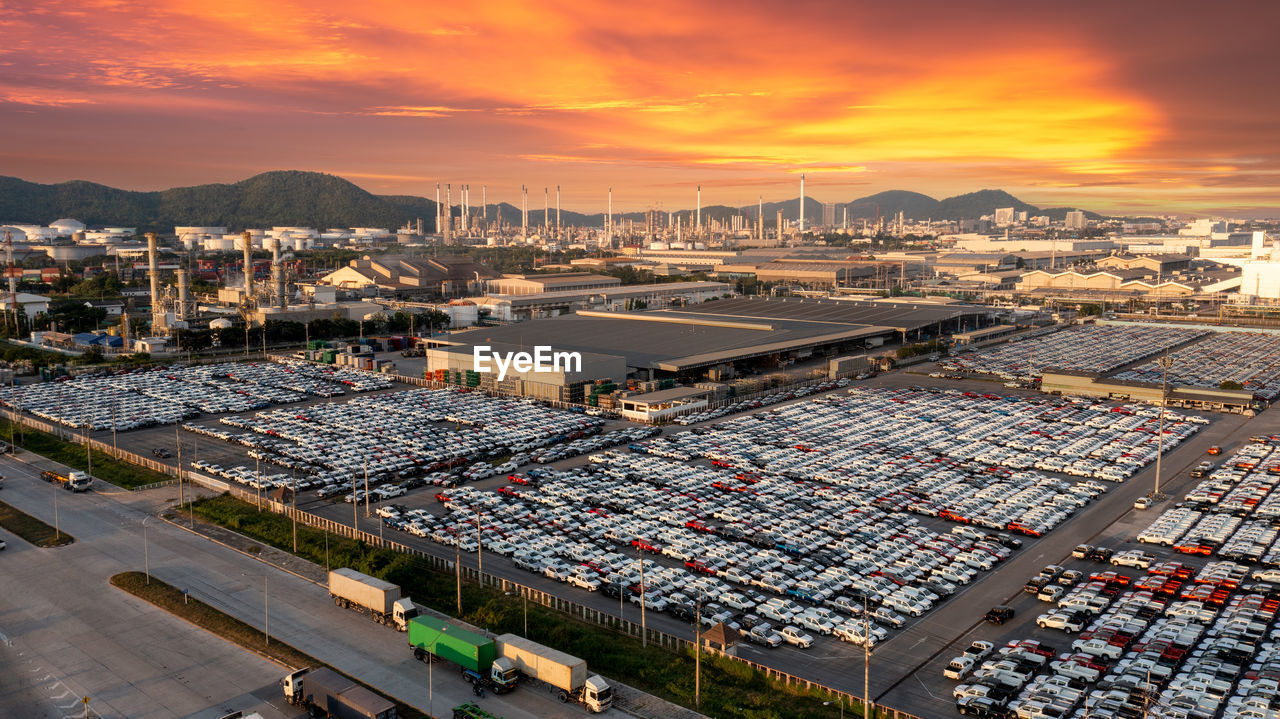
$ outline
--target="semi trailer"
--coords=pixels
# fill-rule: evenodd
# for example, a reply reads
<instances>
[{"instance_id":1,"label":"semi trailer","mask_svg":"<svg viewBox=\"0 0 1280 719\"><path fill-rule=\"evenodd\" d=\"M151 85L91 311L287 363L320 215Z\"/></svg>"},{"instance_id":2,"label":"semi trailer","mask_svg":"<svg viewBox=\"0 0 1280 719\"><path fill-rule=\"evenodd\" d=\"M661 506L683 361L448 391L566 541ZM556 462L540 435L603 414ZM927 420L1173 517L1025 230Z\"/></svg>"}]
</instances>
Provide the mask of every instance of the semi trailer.
<instances>
[{"instance_id":1,"label":"semi trailer","mask_svg":"<svg viewBox=\"0 0 1280 719\"><path fill-rule=\"evenodd\" d=\"M62 485L64 489L75 492L87 491L92 485L93 479L87 473L77 470L71 470L65 473L57 471L41 471L41 480Z\"/></svg>"},{"instance_id":2,"label":"semi trailer","mask_svg":"<svg viewBox=\"0 0 1280 719\"><path fill-rule=\"evenodd\" d=\"M329 572L329 594L338 606L369 614L376 621L403 631L407 631L409 619L418 615L417 607L409 598L402 598L399 586L364 574L349 568L339 568Z\"/></svg>"},{"instance_id":3,"label":"semi trailer","mask_svg":"<svg viewBox=\"0 0 1280 719\"><path fill-rule=\"evenodd\" d=\"M505 634L492 639L471 631L445 620L419 615L409 621L408 640L415 657L420 660L446 659L460 665L463 676L473 683L503 693L514 689L523 677L541 681L557 689L561 702L577 702L597 714L606 710L612 705L612 689L604 678L588 673L586 661L512 634Z\"/></svg>"},{"instance_id":4,"label":"semi trailer","mask_svg":"<svg viewBox=\"0 0 1280 719\"><path fill-rule=\"evenodd\" d=\"M307 710L311 716L322 716L337 719L397 719L397 709L395 704L366 688L328 668L312 668L293 672L281 680L284 696L289 703Z\"/></svg>"}]
</instances>

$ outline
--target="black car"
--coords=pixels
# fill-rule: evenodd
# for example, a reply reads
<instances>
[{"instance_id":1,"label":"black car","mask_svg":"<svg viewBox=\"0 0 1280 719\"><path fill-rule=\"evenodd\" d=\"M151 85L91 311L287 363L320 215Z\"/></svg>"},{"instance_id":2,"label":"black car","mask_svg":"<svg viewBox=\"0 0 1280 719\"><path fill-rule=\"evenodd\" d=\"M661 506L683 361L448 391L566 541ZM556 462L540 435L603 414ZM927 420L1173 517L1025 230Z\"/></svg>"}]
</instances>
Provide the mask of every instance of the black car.
<instances>
[{"instance_id":1,"label":"black car","mask_svg":"<svg viewBox=\"0 0 1280 719\"><path fill-rule=\"evenodd\" d=\"M152 450L154 456L158 458L169 458L173 456L171 452L164 448L155 448Z\"/></svg>"},{"instance_id":2,"label":"black car","mask_svg":"<svg viewBox=\"0 0 1280 719\"><path fill-rule=\"evenodd\" d=\"M1095 547L1087 554L1086 559L1096 562L1108 562L1114 553L1114 550L1104 547Z\"/></svg>"},{"instance_id":3,"label":"black car","mask_svg":"<svg viewBox=\"0 0 1280 719\"><path fill-rule=\"evenodd\" d=\"M987 622L999 625L1005 623L1015 615L1015 611L1012 607L1005 605L997 605L989 610L984 617Z\"/></svg>"}]
</instances>

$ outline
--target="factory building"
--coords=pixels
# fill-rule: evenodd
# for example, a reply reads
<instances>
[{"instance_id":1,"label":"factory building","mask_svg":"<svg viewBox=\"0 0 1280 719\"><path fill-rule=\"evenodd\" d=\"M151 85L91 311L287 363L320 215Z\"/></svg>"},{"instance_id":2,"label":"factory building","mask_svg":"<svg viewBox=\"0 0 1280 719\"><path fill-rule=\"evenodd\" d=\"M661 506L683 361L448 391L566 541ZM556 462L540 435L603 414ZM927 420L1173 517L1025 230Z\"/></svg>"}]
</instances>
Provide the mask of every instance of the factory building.
<instances>
[{"instance_id":1,"label":"factory building","mask_svg":"<svg viewBox=\"0 0 1280 719\"><path fill-rule=\"evenodd\" d=\"M462 348L451 350L470 357L470 348L481 344L529 348L540 345L563 351L622 358L623 368L604 375L612 379L699 381L705 379L721 381L737 376L781 369L798 361L853 354L888 341L917 341L992 324L993 309L961 304L889 303L843 300L772 299L758 297L716 300L692 306L642 312L602 312L588 310L558 317L495 327L485 327L432 339L433 346Z\"/></svg>"}]
</instances>

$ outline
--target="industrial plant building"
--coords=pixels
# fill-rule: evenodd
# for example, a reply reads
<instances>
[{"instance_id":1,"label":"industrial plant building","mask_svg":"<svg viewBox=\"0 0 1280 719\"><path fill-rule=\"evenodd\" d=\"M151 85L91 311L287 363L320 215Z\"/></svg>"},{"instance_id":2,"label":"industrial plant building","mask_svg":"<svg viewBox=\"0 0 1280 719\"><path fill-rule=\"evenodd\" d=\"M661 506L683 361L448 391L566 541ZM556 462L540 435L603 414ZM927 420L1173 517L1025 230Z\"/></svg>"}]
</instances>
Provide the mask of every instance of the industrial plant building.
<instances>
[{"instance_id":1,"label":"industrial plant building","mask_svg":"<svg viewBox=\"0 0 1280 719\"><path fill-rule=\"evenodd\" d=\"M784 368L798 361L846 355L894 341L915 342L954 332L976 329L991 324L994 310L970 305L844 300L771 299L756 297L709 301L698 305L642 312L580 311L574 314L497 327L484 327L431 339L428 344L446 351L428 356L428 373L453 369L455 361L469 362L475 346L499 346L529 349L540 345L594 357L592 366L610 367L608 375L596 375L593 379L640 380L673 379L688 383L708 379L715 381ZM568 386L572 381L552 382L543 377L538 381Z\"/></svg>"}]
</instances>

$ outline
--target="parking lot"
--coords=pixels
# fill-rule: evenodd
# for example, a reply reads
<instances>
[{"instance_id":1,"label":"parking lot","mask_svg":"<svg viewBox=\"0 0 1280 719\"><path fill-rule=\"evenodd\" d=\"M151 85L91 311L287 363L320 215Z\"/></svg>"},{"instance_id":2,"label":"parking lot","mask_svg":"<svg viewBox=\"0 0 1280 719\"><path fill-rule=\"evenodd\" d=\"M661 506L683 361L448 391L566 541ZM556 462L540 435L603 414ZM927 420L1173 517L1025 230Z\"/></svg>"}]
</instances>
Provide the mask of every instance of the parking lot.
<instances>
[{"instance_id":1,"label":"parking lot","mask_svg":"<svg viewBox=\"0 0 1280 719\"><path fill-rule=\"evenodd\" d=\"M1269 522L1263 527L1261 509L1275 450L1271 442L1254 442L1280 430L1280 420L1265 413L1252 421L1224 420L1242 426L1222 436L1216 431L1194 443L1197 453L1177 459L1167 488L1172 497L1149 510L1132 510L1087 540L1122 554L1140 552L1150 556L1133 567L1070 557L1070 546L1042 556L1042 562L1089 574L1111 570L1125 577L1098 577L1102 584L1077 583L1074 600L1093 595L1093 607L1076 607L1068 594L1052 599L1022 592L1008 602L1018 616L1007 626L980 625L953 642L886 698L899 707L910 693L922 703L921 689L928 684L933 702L954 701L953 693L979 695L988 688L958 689L975 683L970 672L959 682L942 678L945 666L975 640L992 642L997 652L1009 642L1034 641L1052 648L1057 667L1024 656L1034 645L1008 649L978 683L992 684L990 694L1001 700L995 715L1038 716L1277 717L1274 687L1256 680L1271 673L1275 588L1268 554L1273 544ZM1080 610L1078 633L1036 626L1045 613L1069 614ZM1040 667L1023 681L1000 673L1012 662L1018 674L1031 664ZM986 701L972 698L968 712L983 716ZM1041 570L1024 563L1022 582ZM1218 544L1223 525L1236 527ZM1208 455L1203 450L1221 445L1222 455ZM1201 462L1215 462L1217 468L1205 470Z\"/></svg>"},{"instance_id":2,"label":"parking lot","mask_svg":"<svg viewBox=\"0 0 1280 719\"><path fill-rule=\"evenodd\" d=\"M1254 332L1219 332L1171 353L1174 363L1168 373L1169 382L1176 385L1210 388L1218 388L1222 382L1234 382L1272 402L1280 395L1280 335ZM1162 369L1153 361L1120 372L1115 375L1116 379L1161 382Z\"/></svg>"},{"instance_id":3,"label":"parking lot","mask_svg":"<svg viewBox=\"0 0 1280 719\"><path fill-rule=\"evenodd\" d=\"M1143 359L1161 354L1166 350L1210 334L1207 330L1143 326L1123 326L1088 324L1070 327L1054 333L974 351L962 352L940 364L943 370L993 375L1006 380L1024 380L1039 376L1039 371L1046 368L1062 370L1107 373Z\"/></svg>"},{"instance_id":4,"label":"parking lot","mask_svg":"<svg viewBox=\"0 0 1280 719\"><path fill-rule=\"evenodd\" d=\"M477 507L487 571L636 621L643 603L648 626L685 637L700 598L704 625L724 619L751 634L739 655L860 694L863 644L871 637L873 697L924 717L952 711L951 684L940 672L962 643L989 630L967 633L989 605L1006 601L1041 566L1052 561L1087 569L1083 560L1064 560L1074 542L1108 539L1119 548L1169 508L1164 503L1142 514L1127 507L1150 487L1157 412L1150 406L1079 402L1002 389L981 380L943 381L940 388L917 387L918 377L894 373L692 425L655 429L481 395L398 387L326 397L312 391L301 402L186 420L183 459L253 487L260 465L265 490L299 481L298 507L409 544L475 566ZM1184 476L1206 447L1267 419L1169 414L1166 418L1166 486L1188 493L1198 481ZM1255 482L1273 463L1269 455L1235 487L1221 489L1223 506L1255 506L1256 516L1233 529L1239 533L1272 510ZM154 447L172 447L175 427L164 425L119 433L120 446L145 454ZM996 638L1061 634L1037 627L1025 604L1041 605L1032 595L1015 595L1016 616ZM365 459L379 491L366 504L341 501L360 498ZM1237 465L1237 444L1219 459ZM214 382L248 384L246 380L218 376ZM1255 543L1272 535L1245 533ZM307 388L271 386L300 394Z\"/></svg>"}]
</instances>

